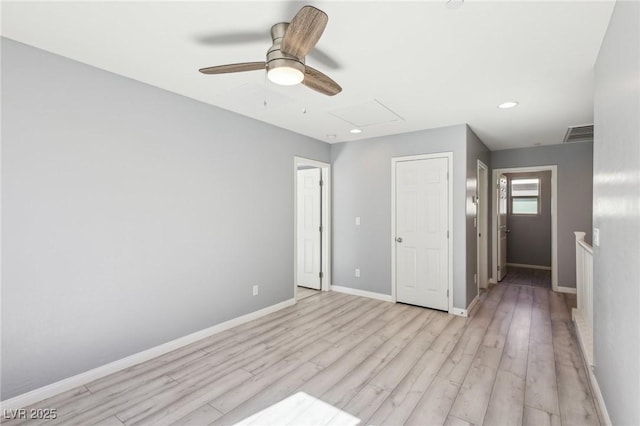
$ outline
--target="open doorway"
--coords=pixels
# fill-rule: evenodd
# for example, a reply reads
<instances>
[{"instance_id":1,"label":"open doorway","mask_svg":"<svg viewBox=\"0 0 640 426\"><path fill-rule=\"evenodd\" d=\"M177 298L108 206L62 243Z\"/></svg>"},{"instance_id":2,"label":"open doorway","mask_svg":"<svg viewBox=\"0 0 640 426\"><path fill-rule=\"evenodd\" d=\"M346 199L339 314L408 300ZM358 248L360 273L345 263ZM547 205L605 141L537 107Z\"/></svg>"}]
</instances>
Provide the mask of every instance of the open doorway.
<instances>
[{"instance_id":1,"label":"open doorway","mask_svg":"<svg viewBox=\"0 0 640 426\"><path fill-rule=\"evenodd\" d=\"M492 235L493 247L492 254L493 282L506 282L512 284L545 287L557 290L557 189L556 166L541 166L537 167L499 169L493 170L493 180L495 187L492 217L493 231Z\"/></svg>"},{"instance_id":2,"label":"open doorway","mask_svg":"<svg viewBox=\"0 0 640 426\"><path fill-rule=\"evenodd\" d=\"M294 156L294 297L298 300L315 295L320 291L328 291L330 282L330 188L330 164Z\"/></svg>"}]
</instances>

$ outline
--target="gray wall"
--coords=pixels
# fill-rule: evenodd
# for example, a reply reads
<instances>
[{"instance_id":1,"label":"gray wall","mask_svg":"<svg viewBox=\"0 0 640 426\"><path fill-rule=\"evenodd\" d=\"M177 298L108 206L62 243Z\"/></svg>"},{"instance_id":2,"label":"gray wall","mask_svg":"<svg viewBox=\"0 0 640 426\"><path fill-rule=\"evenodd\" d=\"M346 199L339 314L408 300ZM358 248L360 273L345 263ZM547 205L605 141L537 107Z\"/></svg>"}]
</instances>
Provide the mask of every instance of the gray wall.
<instances>
[{"instance_id":1,"label":"gray wall","mask_svg":"<svg viewBox=\"0 0 640 426\"><path fill-rule=\"evenodd\" d=\"M333 171L333 247L332 284L389 295L391 290L391 157L443 152L453 152L453 208L454 212L452 236L453 240L453 284L454 288L453 301L455 307L466 308L465 250L466 240L465 229L466 133L466 124L448 127L331 145L331 156ZM361 277L356 279L353 272L358 267L361 271ZM355 226L355 216L361 216L361 226Z\"/></svg>"},{"instance_id":2,"label":"gray wall","mask_svg":"<svg viewBox=\"0 0 640 426\"><path fill-rule=\"evenodd\" d=\"M566 144L496 151L491 153L491 169L551 165L557 165L558 209L557 225L558 229L558 286L575 287L575 231L581 231L586 232L586 240L591 242L593 150L593 144L589 142Z\"/></svg>"},{"instance_id":3,"label":"gray wall","mask_svg":"<svg viewBox=\"0 0 640 426\"><path fill-rule=\"evenodd\" d=\"M466 307L476 297L478 287L474 280L474 276L477 272L477 230L474 226L474 219L477 215L477 211L476 204L473 203L473 197L478 195L478 188L477 165L478 160L482 161L490 169L490 151L468 126L467 128L467 160L466 165L467 169L465 209L466 218L465 222L466 234ZM491 212L489 208L487 212L489 222Z\"/></svg>"},{"instance_id":4,"label":"gray wall","mask_svg":"<svg viewBox=\"0 0 640 426\"><path fill-rule=\"evenodd\" d=\"M509 189L513 178L540 178L540 184L539 215L514 215L511 211L511 201L509 198L509 213L507 217L507 225L509 230L507 248L507 262L512 263L551 267L551 261L551 171L544 172L507 174Z\"/></svg>"},{"instance_id":5,"label":"gray wall","mask_svg":"<svg viewBox=\"0 0 640 426\"><path fill-rule=\"evenodd\" d=\"M2 38L2 400L293 297L293 157L297 155L328 162L329 145ZM260 296L252 297L251 285L260 284Z\"/></svg>"},{"instance_id":6,"label":"gray wall","mask_svg":"<svg viewBox=\"0 0 640 426\"><path fill-rule=\"evenodd\" d=\"M640 2L618 1L616 5L596 63L595 82L594 198L593 209L593 222L600 230L600 247L594 247L594 345L595 373L613 425L640 425L640 122Z\"/></svg>"}]
</instances>

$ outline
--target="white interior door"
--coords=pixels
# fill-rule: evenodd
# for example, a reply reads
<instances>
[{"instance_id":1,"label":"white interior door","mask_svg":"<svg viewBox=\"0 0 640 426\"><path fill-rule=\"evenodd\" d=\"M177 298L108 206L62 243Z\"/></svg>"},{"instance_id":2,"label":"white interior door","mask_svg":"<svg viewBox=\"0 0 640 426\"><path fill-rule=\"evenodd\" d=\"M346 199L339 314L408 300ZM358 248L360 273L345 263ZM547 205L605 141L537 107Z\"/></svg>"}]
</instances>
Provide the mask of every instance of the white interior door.
<instances>
[{"instance_id":1,"label":"white interior door","mask_svg":"<svg viewBox=\"0 0 640 426\"><path fill-rule=\"evenodd\" d=\"M399 161L395 163L395 178L396 210L395 237L396 255L395 264L397 301L426 307L448 311L449 254L448 233L449 204L448 157L438 157L426 159Z\"/></svg>"},{"instance_id":2,"label":"white interior door","mask_svg":"<svg viewBox=\"0 0 640 426\"><path fill-rule=\"evenodd\" d=\"M507 185L507 179L505 175L501 174L498 177L497 193L498 209L498 274L498 281L500 281L506 276L507 270L507 236L508 232L507 225L507 204L508 200Z\"/></svg>"},{"instance_id":3,"label":"white interior door","mask_svg":"<svg viewBox=\"0 0 640 426\"><path fill-rule=\"evenodd\" d=\"M297 279L297 285L320 290L322 285L320 275L321 269L321 188L320 184L321 176L321 169L317 168L297 170Z\"/></svg>"}]
</instances>

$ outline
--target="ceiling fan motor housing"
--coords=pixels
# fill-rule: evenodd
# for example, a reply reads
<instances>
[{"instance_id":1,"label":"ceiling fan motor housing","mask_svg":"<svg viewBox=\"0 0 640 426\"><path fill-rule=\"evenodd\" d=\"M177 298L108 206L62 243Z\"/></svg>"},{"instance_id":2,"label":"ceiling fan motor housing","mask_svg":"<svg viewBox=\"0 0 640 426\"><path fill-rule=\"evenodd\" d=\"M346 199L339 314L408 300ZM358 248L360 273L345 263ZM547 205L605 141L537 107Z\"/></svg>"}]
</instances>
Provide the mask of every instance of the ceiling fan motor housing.
<instances>
[{"instance_id":1,"label":"ceiling fan motor housing","mask_svg":"<svg viewBox=\"0 0 640 426\"><path fill-rule=\"evenodd\" d=\"M271 33L273 43L267 52L266 63L267 70L282 67L287 67L296 69L303 73L305 73L304 58L300 58L286 54L281 51L281 42L290 23L279 23L272 26Z\"/></svg>"}]
</instances>

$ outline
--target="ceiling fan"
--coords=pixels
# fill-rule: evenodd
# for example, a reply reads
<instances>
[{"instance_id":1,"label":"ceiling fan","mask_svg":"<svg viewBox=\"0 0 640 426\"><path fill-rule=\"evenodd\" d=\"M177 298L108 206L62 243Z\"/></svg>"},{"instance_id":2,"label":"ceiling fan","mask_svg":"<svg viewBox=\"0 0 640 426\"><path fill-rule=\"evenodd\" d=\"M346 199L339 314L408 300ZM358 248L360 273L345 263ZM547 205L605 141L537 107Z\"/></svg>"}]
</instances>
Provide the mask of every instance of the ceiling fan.
<instances>
[{"instance_id":1,"label":"ceiling fan","mask_svg":"<svg viewBox=\"0 0 640 426\"><path fill-rule=\"evenodd\" d=\"M328 19L326 13L312 6L304 6L295 16L290 23L278 23L272 26L271 33L273 44L267 51L266 62L251 62L208 67L200 69L201 74L216 74L240 72L266 69L269 80L280 85L294 85L300 83L318 92L329 96L333 96L341 92L342 88L333 80L321 72L305 64L305 57L313 48L320 38L326 26Z\"/></svg>"}]
</instances>

